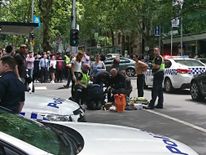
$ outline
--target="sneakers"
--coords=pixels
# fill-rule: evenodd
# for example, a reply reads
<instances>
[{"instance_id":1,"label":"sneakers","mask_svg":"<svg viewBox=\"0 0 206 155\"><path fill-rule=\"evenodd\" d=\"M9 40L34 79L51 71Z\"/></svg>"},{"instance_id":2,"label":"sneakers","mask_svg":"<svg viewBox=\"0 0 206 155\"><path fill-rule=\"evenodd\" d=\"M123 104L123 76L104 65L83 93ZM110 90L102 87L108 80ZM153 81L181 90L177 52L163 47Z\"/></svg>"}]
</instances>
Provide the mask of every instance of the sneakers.
<instances>
[{"instance_id":1,"label":"sneakers","mask_svg":"<svg viewBox=\"0 0 206 155\"><path fill-rule=\"evenodd\" d=\"M54 84L55 83L52 79L51 83Z\"/></svg>"}]
</instances>

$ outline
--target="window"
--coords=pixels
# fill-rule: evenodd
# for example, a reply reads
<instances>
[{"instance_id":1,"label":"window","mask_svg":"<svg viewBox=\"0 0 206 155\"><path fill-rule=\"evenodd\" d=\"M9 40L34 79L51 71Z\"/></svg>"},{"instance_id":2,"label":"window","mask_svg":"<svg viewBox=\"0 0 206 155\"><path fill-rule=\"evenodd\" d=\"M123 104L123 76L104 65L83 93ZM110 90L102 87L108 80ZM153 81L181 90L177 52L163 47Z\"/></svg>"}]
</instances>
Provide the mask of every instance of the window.
<instances>
[{"instance_id":1,"label":"window","mask_svg":"<svg viewBox=\"0 0 206 155\"><path fill-rule=\"evenodd\" d=\"M0 142L0 155L27 155L25 153L12 146L11 146L8 144L4 142Z\"/></svg>"},{"instance_id":2,"label":"window","mask_svg":"<svg viewBox=\"0 0 206 155\"><path fill-rule=\"evenodd\" d=\"M172 64L170 60L164 60L165 62L165 68L170 68Z\"/></svg>"},{"instance_id":3,"label":"window","mask_svg":"<svg viewBox=\"0 0 206 155\"><path fill-rule=\"evenodd\" d=\"M0 111L0 122L1 126L0 131L12 136L25 142L37 147L38 148L48 152L56 155L58 154L72 154L68 152L69 150L69 146L66 152L64 149L64 153L62 152L62 148L65 144L60 140L58 135L49 128L45 126L40 123L28 120L9 113L1 113ZM13 154L11 155L15 155L17 154Z\"/></svg>"},{"instance_id":4,"label":"window","mask_svg":"<svg viewBox=\"0 0 206 155\"><path fill-rule=\"evenodd\" d=\"M175 62L183 65L190 66L205 66L203 64L196 60L174 60Z\"/></svg>"},{"instance_id":5,"label":"window","mask_svg":"<svg viewBox=\"0 0 206 155\"><path fill-rule=\"evenodd\" d=\"M130 61L126 59L122 59L121 57L120 62L121 63L125 63L123 64L127 63L130 63Z\"/></svg>"}]
</instances>

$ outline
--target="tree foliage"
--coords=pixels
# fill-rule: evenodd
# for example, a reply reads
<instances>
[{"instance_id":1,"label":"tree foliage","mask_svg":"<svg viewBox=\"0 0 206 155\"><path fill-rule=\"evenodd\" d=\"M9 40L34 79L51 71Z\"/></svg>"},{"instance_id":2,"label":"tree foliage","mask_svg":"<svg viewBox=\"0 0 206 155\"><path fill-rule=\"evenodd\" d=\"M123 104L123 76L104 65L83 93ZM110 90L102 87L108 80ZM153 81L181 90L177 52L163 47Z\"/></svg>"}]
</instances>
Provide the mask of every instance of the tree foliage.
<instances>
[{"instance_id":1,"label":"tree foliage","mask_svg":"<svg viewBox=\"0 0 206 155\"><path fill-rule=\"evenodd\" d=\"M77 23L80 27L80 40L81 44L94 45L98 43L98 42L104 46L114 44L114 35L121 32L121 35L130 38L129 45L134 44L136 36L144 39L147 45L154 44L155 39L153 35L154 26L161 25L165 33L169 32L171 28L171 20L176 16L183 16L183 29L184 34L189 33L200 33L206 31L206 24L205 20L206 14L206 0L185 0L182 10L176 7L172 6L172 0L103 0L77 0ZM53 42L57 42L60 38L64 43L69 43L69 34L71 27L71 8L72 6L71 1L65 0L35 0L35 10L34 14L41 17L42 27L35 32L37 36L38 41L42 41L42 46L44 50L51 50ZM0 13L1 17L1 21L8 21L31 22L31 0L0 0L0 4L1 8ZM98 39L93 36L98 33Z\"/></svg>"}]
</instances>

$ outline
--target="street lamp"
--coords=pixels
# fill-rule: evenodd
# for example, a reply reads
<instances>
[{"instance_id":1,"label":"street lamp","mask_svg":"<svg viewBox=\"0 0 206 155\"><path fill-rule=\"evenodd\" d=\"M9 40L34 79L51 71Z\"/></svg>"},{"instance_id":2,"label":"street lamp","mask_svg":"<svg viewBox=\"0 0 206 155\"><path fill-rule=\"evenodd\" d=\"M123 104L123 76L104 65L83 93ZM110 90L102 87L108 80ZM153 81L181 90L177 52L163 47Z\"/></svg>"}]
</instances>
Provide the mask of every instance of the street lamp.
<instances>
[{"instance_id":1,"label":"street lamp","mask_svg":"<svg viewBox=\"0 0 206 155\"><path fill-rule=\"evenodd\" d=\"M180 37L180 43L181 53L179 54L183 55L183 21L181 13L183 7L184 1L185 0L173 0L172 2L172 6L179 6L180 8L179 15L181 15L180 20L180 35L181 39ZM172 53L172 33L174 32L171 32L171 55ZM179 18L177 17L176 19L178 23L177 25L179 26ZM173 24L172 27L173 29ZM174 19L173 20L174 22Z\"/></svg>"},{"instance_id":2,"label":"street lamp","mask_svg":"<svg viewBox=\"0 0 206 155\"><path fill-rule=\"evenodd\" d=\"M183 55L183 23L182 14L180 18L181 20L181 24L180 22L181 26L181 31L180 29L181 33L180 31L181 35L181 42L180 40L181 44L180 42L181 46L181 55ZM184 1L184 0L179 0L179 3L181 11L182 13L182 9Z\"/></svg>"}]
</instances>

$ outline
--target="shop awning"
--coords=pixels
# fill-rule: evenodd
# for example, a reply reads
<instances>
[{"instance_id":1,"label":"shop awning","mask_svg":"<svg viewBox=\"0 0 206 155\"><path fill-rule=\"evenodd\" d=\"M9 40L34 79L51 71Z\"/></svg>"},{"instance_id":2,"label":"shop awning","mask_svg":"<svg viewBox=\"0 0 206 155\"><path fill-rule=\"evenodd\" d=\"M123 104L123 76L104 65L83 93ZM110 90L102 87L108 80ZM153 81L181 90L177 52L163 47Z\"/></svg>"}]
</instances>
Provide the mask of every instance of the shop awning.
<instances>
[{"instance_id":1,"label":"shop awning","mask_svg":"<svg viewBox=\"0 0 206 155\"><path fill-rule=\"evenodd\" d=\"M13 22L0 22L0 34L8 34L23 35L27 35L31 32L37 27L38 27L38 23L29 23Z\"/></svg>"}]
</instances>

